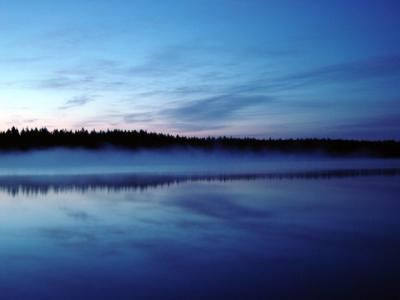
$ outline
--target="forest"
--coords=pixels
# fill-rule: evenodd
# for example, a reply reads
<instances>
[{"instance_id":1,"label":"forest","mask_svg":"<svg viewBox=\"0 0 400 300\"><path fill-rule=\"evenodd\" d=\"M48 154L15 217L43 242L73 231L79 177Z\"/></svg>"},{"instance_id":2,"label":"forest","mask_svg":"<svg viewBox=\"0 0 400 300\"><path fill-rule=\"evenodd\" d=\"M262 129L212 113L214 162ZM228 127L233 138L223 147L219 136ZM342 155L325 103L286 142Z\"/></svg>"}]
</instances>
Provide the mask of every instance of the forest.
<instances>
[{"instance_id":1,"label":"forest","mask_svg":"<svg viewBox=\"0 0 400 300\"><path fill-rule=\"evenodd\" d=\"M105 147L112 147L122 149L141 149L190 148L206 150L251 151L259 152L266 151L287 154L324 154L334 156L367 156L385 158L400 158L400 142L392 140L379 141L318 138L294 139L270 139L242 138L222 136L218 137L192 137L150 132L142 130L111 130L89 131L85 129L75 130L56 129L51 131L46 128L18 129L13 127L5 131L0 131L0 151L22 151L60 147L72 148L99 149Z\"/></svg>"}]
</instances>

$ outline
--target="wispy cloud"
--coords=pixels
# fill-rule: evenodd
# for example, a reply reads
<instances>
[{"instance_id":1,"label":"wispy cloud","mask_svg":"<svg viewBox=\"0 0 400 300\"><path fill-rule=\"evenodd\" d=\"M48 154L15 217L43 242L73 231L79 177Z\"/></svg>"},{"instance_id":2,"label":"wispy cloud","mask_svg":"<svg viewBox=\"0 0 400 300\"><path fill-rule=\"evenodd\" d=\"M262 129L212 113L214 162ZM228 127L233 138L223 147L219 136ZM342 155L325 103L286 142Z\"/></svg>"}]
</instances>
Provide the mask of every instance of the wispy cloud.
<instances>
[{"instance_id":1,"label":"wispy cloud","mask_svg":"<svg viewBox=\"0 0 400 300\"><path fill-rule=\"evenodd\" d=\"M95 78L87 76L78 78L72 78L68 76L56 76L46 79L40 80L34 83L40 88L47 89L68 89L77 87L82 86L87 86L92 84Z\"/></svg>"},{"instance_id":2,"label":"wispy cloud","mask_svg":"<svg viewBox=\"0 0 400 300\"><path fill-rule=\"evenodd\" d=\"M273 102L273 98L267 96L261 95L250 96L246 95L233 95L227 94L223 95L201 99L187 103L184 103L178 107L165 110L163 115L181 120L194 121L215 121L215 122L227 120L235 114L246 108Z\"/></svg>"},{"instance_id":3,"label":"wispy cloud","mask_svg":"<svg viewBox=\"0 0 400 300\"><path fill-rule=\"evenodd\" d=\"M85 96L77 96L68 100L64 105L59 107L59 109L63 109L63 110L82 106L87 104L88 103L93 101L94 100L93 97Z\"/></svg>"},{"instance_id":4,"label":"wispy cloud","mask_svg":"<svg viewBox=\"0 0 400 300\"><path fill-rule=\"evenodd\" d=\"M215 79L224 79L231 78L233 72L240 71L242 75L248 65L254 72L255 65L261 69L274 59L297 57L298 53L298 49L293 49L291 46L284 49L258 44L242 46L220 43L216 42L212 43L208 43L197 41L187 41L184 43L161 47L149 55L143 63L136 65L127 68L129 75L146 76L172 76L183 73L187 75L195 75L199 77L203 77L209 81Z\"/></svg>"},{"instance_id":5,"label":"wispy cloud","mask_svg":"<svg viewBox=\"0 0 400 300\"><path fill-rule=\"evenodd\" d=\"M150 122L154 120L155 118L154 114L153 113L145 112L136 112L132 113L121 114L121 115L123 122L128 123L137 123Z\"/></svg>"},{"instance_id":6,"label":"wispy cloud","mask_svg":"<svg viewBox=\"0 0 400 300\"><path fill-rule=\"evenodd\" d=\"M353 61L339 64L325 66L300 73L293 74L282 78L278 79L278 83L283 83L289 86L299 86L317 83L317 84L324 83L341 83L345 82L384 78L390 76L396 76L400 75L400 55L395 55L393 56L388 56L357 61Z\"/></svg>"},{"instance_id":7,"label":"wispy cloud","mask_svg":"<svg viewBox=\"0 0 400 300\"><path fill-rule=\"evenodd\" d=\"M169 76L178 72L202 66L198 61L197 63L195 58L190 55L191 52L187 45L186 47L166 47L162 48L148 56L146 60L142 64L136 65L130 67L126 70L130 75L143 76Z\"/></svg>"},{"instance_id":8,"label":"wispy cloud","mask_svg":"<svg viewBox=\"0 0 400 300\"><path fill-rule=\"evenodd\" d=\"M86 74L74 76L58 76L56 73L55 75L45 79L28 82L27 86L42 89L65 90L112 90L120 88L126 85L126 82L121 80L103 79L99 78L93 74Z\"/></svg>"},{"instance_id":9,"label":"wispy cloud","mask_svg":"<svg viewBox=\"0 0 400 300\"><path fill-rule=\"evenodd\" d=\"M305 87L321 86L323 84L343 84L367 81L368 80L379 80L391 78L396 78L400 77L400 55L387 56L362 60L352 61L336 64L328 65L300 72L293 72L283 76L271 76L271 74L256 74L255 79L246 81L244 80L240 83L230 87L231 93L267 93L280 92L290 90L299 90Z\"/></svg>"},{"instance_id":10,"label":"wispy cloud","mask_svg":"<svg viewBox=\"0 0 400 300\"><path fill-rule=\"evenodd\" d=\"M0 58L0 62L3 64L18 65L24 65L28 64L41 63L49 60L52 58L49 56L13 56L15 57Z\"/></svg>"},{"instance_id":11,"label":"wispy cloud","mask_svg":"<svg viewBox=\"0 0 400 300\"><path fill-rule=\"evenodd\" d=\"M143 93L152 94L173 94L182 96L188 94L199 94L205 91L219 91L218 93L228 93L229 85L238 78L239 74L243 82L252 78L260 78L259 70L253 70L253 63L263 70L264 60L278 57L287 56L289 52L293 54L293 49L283 50L278 50L261 45L257 45L234 48L221 44L209 44L197 41L191 41L183 43L161 46L154 50L141 60L132 61L124 59L110 58L95 58L79 61L72 59L66 61L46 75L39 79L29 80L13 84L14 86L37 89L68 90L115 90L119 89L130 90L135 90L139 84L145 87ZM200 82L207 82L207 86L198 86ZM57 55L57 61L61 60ZM242 67L248 65L248 69ZM29 60L33 58L25 58Z\"/></svg>"}]
</instances>

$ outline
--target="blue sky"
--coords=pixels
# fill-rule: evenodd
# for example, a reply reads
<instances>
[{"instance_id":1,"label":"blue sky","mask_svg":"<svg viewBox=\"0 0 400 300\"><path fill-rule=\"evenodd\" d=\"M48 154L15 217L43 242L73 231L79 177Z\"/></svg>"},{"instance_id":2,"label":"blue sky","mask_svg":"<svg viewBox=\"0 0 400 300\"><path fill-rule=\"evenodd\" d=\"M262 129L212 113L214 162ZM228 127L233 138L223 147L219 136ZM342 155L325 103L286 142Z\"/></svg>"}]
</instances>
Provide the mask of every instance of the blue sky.
<instances>
[{"instance_id":1,"label":"blue sky","mask_svg":"<svg viewBox=\"0 0 400 300\"><path fill-rule=\"evenodd\" d=\"M139 128L155 131L203 136L216 135L267 137L326 137L384 139L400 139L400 4L396 1L360 0L314 1L188 0L182 1L64 0L0 0L0 130L14 125L18 127L81 128L96 129L119 128L133 129Z\"/></svg>"}]
</instances>

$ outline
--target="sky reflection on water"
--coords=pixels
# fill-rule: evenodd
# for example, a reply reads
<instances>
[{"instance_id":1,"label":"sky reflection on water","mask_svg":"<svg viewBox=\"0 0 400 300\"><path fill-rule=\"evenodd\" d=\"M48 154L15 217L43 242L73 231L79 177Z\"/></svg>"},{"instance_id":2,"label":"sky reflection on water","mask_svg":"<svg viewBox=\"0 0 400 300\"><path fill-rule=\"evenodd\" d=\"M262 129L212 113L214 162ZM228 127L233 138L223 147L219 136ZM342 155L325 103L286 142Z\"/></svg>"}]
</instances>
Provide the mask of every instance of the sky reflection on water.
<instances>
[{"instance_id":1,"label":"sky reflection on water","mask_svg":"<svg viewBox=\"0 0 400 300\"><path fill-rule=\"evenodd\" d=\"M150 188L138 188L133 185L113 190L113 183L86 189L69 188L56 190L50 187L45 193L11 193L3 179L0 184L0 290L4 299L284 299L294 298L315 299L379 298L399 295L398 282L400 278L400 228L398 195L400 191L398 171L390 174L369 174L330 176L306 176L273 178L265 177L197 179L193 180L177 180L170 184L152 184ZM83 186L75 183L70 187Z\"/></svg>"}]
</instances>

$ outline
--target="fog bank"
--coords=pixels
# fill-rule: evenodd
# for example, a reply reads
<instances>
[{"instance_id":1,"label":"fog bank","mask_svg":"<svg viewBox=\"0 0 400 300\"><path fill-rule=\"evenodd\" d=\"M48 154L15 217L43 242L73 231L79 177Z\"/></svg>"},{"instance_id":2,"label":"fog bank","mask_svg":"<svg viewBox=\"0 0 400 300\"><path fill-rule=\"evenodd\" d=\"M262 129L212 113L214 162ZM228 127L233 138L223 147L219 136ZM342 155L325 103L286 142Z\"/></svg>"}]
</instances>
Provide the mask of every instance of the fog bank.
<instances>
[{"instance_id":1,"label":"fog bank","mask_svg":"<svg viewBox=\"0 0 400 300\"><path fill-rule=\"evenodd\" d=\"M214 151L190 150L152 150L130 151L108 149L96 150L61 149L39 150L24 152L0 152L0 175L66 174L136 173L155 174L231 174L272 172L335 169L343 169L394 168L400 167L400 160L390 159L355 158L334 158L321 155L284 155L268 153Z\"/></svg>"}]
</instances>

